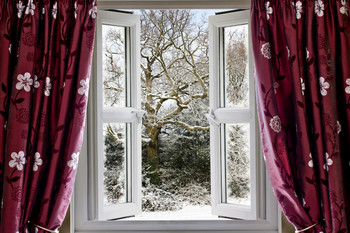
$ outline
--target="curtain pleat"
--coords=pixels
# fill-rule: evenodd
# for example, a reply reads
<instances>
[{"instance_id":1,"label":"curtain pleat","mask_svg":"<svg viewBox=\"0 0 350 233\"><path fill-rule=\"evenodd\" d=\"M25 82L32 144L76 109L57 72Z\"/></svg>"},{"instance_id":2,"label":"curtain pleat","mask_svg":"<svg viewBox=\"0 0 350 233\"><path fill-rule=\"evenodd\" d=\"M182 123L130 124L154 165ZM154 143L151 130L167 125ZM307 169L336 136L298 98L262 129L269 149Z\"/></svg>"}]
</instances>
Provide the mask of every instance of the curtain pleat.
<instances>
[{"instance_id":1,"label":"curtain pleat","mask_svg":"<svg viewBox=\"0 0 350 233\"><path fill-rule=\"evenodd\" d=\"M256 91L260 128L267 168L274 192L281 207L290 222L299 230L315 225L308 232L350 232L349 200L350 196L349 188L350 152L349 146L350 104L350 62L348 57L350 53L350 34L349 1L303 0L282 1L272 0L252 0L251 15L251 25L256 74Z\"/></svg>"},{"instance_id":2,"label":"curtain pleat","mask_svg":"<svg viewBox=\"0 0 350 233\"><path fill-rule=\"evenodd\" d=\"M33 0L19 1L1 1L0 6L0 83L1 87L0 95L0 194L2 199L0 232L6 233L27 232L44 232L33 225L33 223L54 231L60 226L64 218L71 198L83 136L85 115L88 98L87 94L90 75L97 9L95 1L89 0L63 1Z\"/></svg>"}]
</instances>

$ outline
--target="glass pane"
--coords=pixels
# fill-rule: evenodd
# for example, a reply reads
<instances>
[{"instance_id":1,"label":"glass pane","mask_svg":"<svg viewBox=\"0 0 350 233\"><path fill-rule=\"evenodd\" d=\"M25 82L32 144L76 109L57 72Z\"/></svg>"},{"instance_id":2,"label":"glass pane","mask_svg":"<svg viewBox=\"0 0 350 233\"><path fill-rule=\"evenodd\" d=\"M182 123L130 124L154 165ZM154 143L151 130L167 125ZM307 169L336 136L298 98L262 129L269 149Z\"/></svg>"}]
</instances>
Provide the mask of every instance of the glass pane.
<instances>
[{"instance_id":1,"label":"glass pane","mask_svg":"<svg viewBox=\"0 0 350 233\"><path fill-rule=\"evenodd\" d=\"M126 62L125 31L125 27L114 26L108 25L102 25L103 47L103 89L104 87L103 96L103 107L126 107L126 68L125 64Z\"/></svg>"},{"instance_id":2,"label":"glass pane","mask_svg":"<svg viewBox=\"0 0 350 233\"><path fill-rule=\"evenodd\" d=\"M225 93L224 98L225 98L223 107L249 107L249 90L248 92L249 85L248 62L248 25L241 25L237 26L228 27L224 28L224 47L225 57L224 62L225 68L224 72L225 78L224 89Z\"/></svg>"},{"instance_id":3,"label":"glass pane","mask_svg":"<svg viewBox=\"0 0 350 233\"><path fill-rule=\"evenodd\" d=\"M112 204L121 203L125 203L127 195L126 181L127 169L126 162L127 158L126 153L126 136L127 124L123 123L107 123L103 124L104 148L104 193L105 195L104 200L104 204L107 206Z\"/></svg>"},{"instance_id":4,"label":"glass pane","mask_svg":"<svg viewBox=\"0 0 350 233\"><path fill-rule=\"evenodd\" d=\"M244 205L250 205L250 166L249 157L250 153L249 144L249 124L224 124L223 130L225 139L224 143L225 159L226 172L225 176L226 196L225 198L227 203L239 204Z\"/></svg>"}]
</instances>

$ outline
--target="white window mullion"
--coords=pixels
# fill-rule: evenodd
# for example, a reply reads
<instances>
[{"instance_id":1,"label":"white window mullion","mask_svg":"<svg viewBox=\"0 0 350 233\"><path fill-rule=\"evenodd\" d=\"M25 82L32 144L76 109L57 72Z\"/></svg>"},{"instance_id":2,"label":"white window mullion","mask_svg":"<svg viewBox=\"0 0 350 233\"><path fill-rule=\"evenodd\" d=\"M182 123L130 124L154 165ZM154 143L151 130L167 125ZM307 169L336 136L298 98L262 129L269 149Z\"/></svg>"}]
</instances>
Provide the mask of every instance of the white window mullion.
<instances>
[{"instance_id":1,"label":"white window mullion","mask_svg":"<svg viewBox=\"0 0 350 233\"><path fill-rule=\"evenodd\" d=\"M226 152L227 148L226 141L226 129L225 124L220 124L220 152L219 152L221 180L220 182L221 188L220 187L221 193L221 198L217 204L226 203L227 201L227 195L228 195L226 186L226 182L228 178L227 169L227 156Z\"/></svg>"},{"instance_id":2,"label":"white window mullion","mask_svg":"<svg viewBox=\"0 0 350 233\"><path fill-rule=\"evenodd\" d=\"M253 117L253 115L250 109L241 109L223 108L219 108L214 111L214 116L216 121L220 123L250 123Z\"/></svg>"},{"instance_id":3,"label":"white window mullion","mask_svg":"<svg viewBox=\"0 0 350 233\"><path fill-rule=\"evenodd\" d=\"M101 122L108 123L128 122L138 122L140 117L143 117L139 114L145 111L141 111L135 108L128 107L122 108L121 108L105 110L100 113Z\"/></svg>"}]
</instances>

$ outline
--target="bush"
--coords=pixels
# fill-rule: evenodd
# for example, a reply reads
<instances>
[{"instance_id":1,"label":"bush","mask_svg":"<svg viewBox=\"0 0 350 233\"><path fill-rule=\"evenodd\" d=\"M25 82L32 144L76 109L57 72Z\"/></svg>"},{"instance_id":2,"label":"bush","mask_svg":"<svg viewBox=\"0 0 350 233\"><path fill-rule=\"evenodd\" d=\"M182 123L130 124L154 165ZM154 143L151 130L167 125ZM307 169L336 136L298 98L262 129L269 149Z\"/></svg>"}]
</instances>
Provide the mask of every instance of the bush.
<instances>
[{"instance_id":1,"label":"bush","mask_svg":"<svg viewBox=\"0 0 350 233\"><path fill-rule=\"evenodd\" d=\"M179 202L176 195L175 195L160 188L157 188L154 184L150 184L146 186L148 187L143 187L142 190L142 211L150 212L157 211L174 211L179 210L183 208L183 203Z\"/></svg>"},{"instance_id":2,"label":"bush","mask_svg":"<svg viewBox=\"0 0 350 233\"><path fill-rule=\"evenodd\" d=\"M247 198L250 189L249 186L249 154L247 149L248 145L244 133L242 126L238 125L234 125L227 128L229 135L227 156L228 158L227 164L228 174L228 183L229 195L238 199L243 198Z\"/></svg>"},{"instance_id":3,"label":"bush","mask_svg":"<svg viewBox=\"0 0 350 233\"><path fill-rule=\"evenodd\" d=\"M126 194L124 194L125 186L124 149L124 145L122 140L123 136L123 132L119 129L110 125L106 126L105 147L105 158L104 165L105 169L104 174L104 178L105 194L109 203L118 203L120 198Z\"/></svg>"}]
</instances>

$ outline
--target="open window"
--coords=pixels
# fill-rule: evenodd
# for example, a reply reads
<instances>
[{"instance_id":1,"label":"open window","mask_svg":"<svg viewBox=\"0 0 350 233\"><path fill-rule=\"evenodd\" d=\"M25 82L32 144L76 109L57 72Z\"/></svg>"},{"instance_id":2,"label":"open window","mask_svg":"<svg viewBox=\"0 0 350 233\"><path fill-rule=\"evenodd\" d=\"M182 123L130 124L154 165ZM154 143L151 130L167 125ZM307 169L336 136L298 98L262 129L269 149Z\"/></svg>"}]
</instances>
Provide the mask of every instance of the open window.
<instances>
[{"instance_id":1,"label":"open window","mask_svg":"<svg viewBox=\"0 0 350 233\"><path fill-rule=\"evenodd\" d=\"M253 66L249 39L249 11L238 11L209 17L210 89L210 113L207 117L211 123L210 134L211 164L212 206L212 213L224 217L253 220L257 219L257 168L256 163L258 154L255 101L254 91ZM239 180L248 185L240 185Z\"/></svg>"},{"instance_id":2,"label":"open window","mask_svg":"<svg viewBox=\"0 0 350 233\"><path fill-rule=\"evenodd\" d=\"M140 52L140 17L127 12L100 10L98 16L93 68L86 128L81 155L79 165L71 208L72 232L94 233L99 232L162 232L166 231L191 232L268 232L278 233L278 223L277 204L266 177L259 144L255 106L252 57L249 42L249 13L245 11L224 12L209 18L209 42L211 48L202 50L210 60L209 72L210 80L210 112L208 116L210 123L210 162L211 170L212 200L205 210L212 208L212 213L217 216L244 220L228 220L210 215L209 218L193 218L192 214L188 219L144 219L139 215L143 198L141 194L142 180L141 140L143 136L141 130L141 119L143 114L141 100L142 91L141 87ZM130 0L123 3L107 3L102 1L99 5L99 9L153 9L162 6L169 7L169 1L143 2ZM244 186L239 196L232 187L232 174L238 174L248 186ZM194 9L206 7L214 13L222 10L214 10L211 1L205 1L200 5L196 2L192 2ZM174 9L188 9L190 1L185 3L173 1ZM231 84L234 73L239 74L240 84ZM237 46L241 48L239 59L232 59L231 55L236 53ZM231 4L220 9L243 8L241 5ZM245 93L239 97L240 102L232 99L237 93L241 93ZM235 142L231 137L234 132L240 140ZM238 164L244 164L241 170L233 166ZM114 163L108 163L106 158L111 156L116 159L108 159ZM194 189L191 193L202 194ZM215 2L216 7L223 6ZM234 149L240 143L239 149ZM136 215L136 218L126 218ZM196 137L193 141L198 144ZM112 186L112 192L108 190Z\"/></svg>"},{"instance_id":3,"label":"open window","mask_svg":"<svg viewBox=\"0 0 350 233\"><path fill-rule=\"evenodd\" d=\"M95 141L96 145L95 168L95 196L96 216L97 220L103 220L121 218L135 215L141 212L141 119L144 112L139 110L141 106L140 97L140 75L139 71L140 63L139 41L140 23L139 16L126 13L103 11L99 11L97 23L97 32L95 56L96 56L96 103L95 118L96 136ZM113 192L107 192L107 184L112 181L116 182L113 186ZM113 159L106 158L113 155Z\"/></svg>"},{"instance_id":4,"label":"open window","mask_svg":"<svg viewBox=\"0 0 350 233\"><path fill-rule=\"evenodd\" d=\"M140 110L141 104L140 97L141 91L139 67L140 63L139 40L140 20L139 16L123 12L100 11L97 28L96 53L97 58L96 109L97 154L96 158L96 219L101 220L124 218L141 213L141 118L144 112ZM209 17L210 85L210 113L207 117L211 123L210 135L212 202L212 214L231 218L257 220L257 174L256 158L258 151L256 144L257 133L256 126L254 88L249 40L249 11L237 11ZM107 184L112 181L117 182L112 185ZM113 187L112 193L107 187Z\"/></svg>"}]
</instances>

